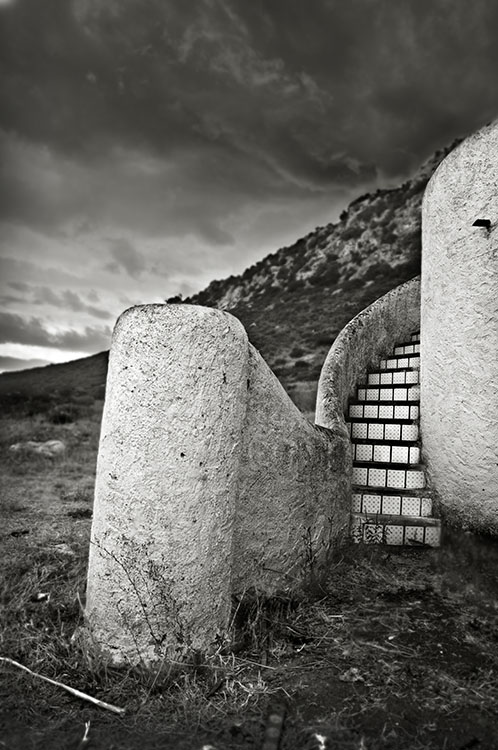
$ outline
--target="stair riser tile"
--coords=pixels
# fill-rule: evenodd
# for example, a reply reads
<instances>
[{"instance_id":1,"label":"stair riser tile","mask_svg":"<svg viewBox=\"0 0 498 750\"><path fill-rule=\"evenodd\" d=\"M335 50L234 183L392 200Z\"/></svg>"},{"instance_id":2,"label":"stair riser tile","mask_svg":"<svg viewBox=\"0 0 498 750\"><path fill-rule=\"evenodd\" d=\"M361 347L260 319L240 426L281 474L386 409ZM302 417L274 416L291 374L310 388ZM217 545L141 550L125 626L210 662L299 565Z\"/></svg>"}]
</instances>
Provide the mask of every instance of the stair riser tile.
<instances>
[{"instance_id":1,"label":"stair riser tile","mask_svg":"<svg viewBox=\"0 0 498 750\"><path fill-rule=\"evenodd\" d=\"M440 528L436 527L408 526L389 524L385 524L358 523L352 524L350 532L351 537L356 543L373 544L383 544L395 546L414 546L425 545L433 547L440 547Z\"/></svg>"},{"instance_id":2,"label":"stair riser tile","mask_svg":"<svg viewBox=\"0 0 498 750\"><path fill-rule=\"evenodd\" d=\"M418 354L420 353L420 343L411 343L409 344L405 344L394 347L393 354L396 356L400 356Z\"/></svg>"},{"instance_id":3,"label":"stair riser tile","mask_svg":"<svg viewBox=\"0 0 498 750\"><path fill-rule=\"evenodd\" d=\"M358 443L353 445L353 460L360 461L370 461L382 463L416 464L420 463L420 449L416 446L400 446L385 444L366 444Z\"/></svg>"},{"instance_id":4,"label":"stair riser tile","mask_svg":"<svg viewBox=\"0 0 498 750\"><path fill-rule=\"evenodd\" d=\"M388 371L382 373L368 373L368 385L380 385L384 386L393 385L415 385L419 384L419 370L401 370L392 372Z\"/></svg>"},{"instance_id":5,"label":"stair riser tile","mask_svg":"<svg viewBox=\"0 0 498 750\"><path fill-rule=\"evenodd\" d=\"M416 442L419 437L419 429L417 424L402 424L355 422L348 422L347 424L351 439L389 441L411 441Z\"/></svg>"},{"instance_id":6,"label":"stair riser tile","mask_svg":"<svg viewBox=\"0 0 498 750\"><path fill-rule=\"evenodd\" d=\"M353 512L364 513L370 513L430 517L432 513L432 502L430 498L424 498L404 496L383 495L379 493L353 493L352 508Z\"/></svg>"},{"instance_id":7,"label":"stair riser tile","mask_svg":"<svg viewBox=\"0 0 498 750\"><path fill-rule=\"evenodd\" d=\"M419 470L401 469L377 468L361 467L353 466L353 474L352 478L353 484L368 487L383 487L391 489L423 489L425 486L425 476L423 472Z\"/></svg>"},{"instance_id":8,"label":"stair riser tile","mask_svg":"<svg viewBox=\"0 0 498 750\"><path fill-rule=\"evenodd\" d=\"M420 390L418 385L407 387L398 386L390 387L375 387L359 388L357 392L357 399L360 401L374 402L379 401L412 402L418 402L420 399Z\"/></svg>"},{"instance_id":9,"label":"stair riser tile","mask_svg":"<svg viewBox=\"0 0 498 750\"><path fill-rule=\"evenodd\" d=\"M417 354L417 356L410 356L398 358L389 358L381 360L379 369L384 370L386 369L391 370L403 369L410 368L414 368L418 369L420 366L420 358Z\"/></svg>"},{"instance_id":10,"label":"stair riser tile","mask_svg":"<svg viewBox=\"0 0 498 750\"><path fill-rule=\"evenodd\" d=\"M373 404L351 404L348 409L349 417L353 418L368 419L377 419L381 420L385 419L400 420L418 420L419 416L419 409L418 405L392 404L388 404L380 405L372 403Z\"/></svg>"}]
</instances>

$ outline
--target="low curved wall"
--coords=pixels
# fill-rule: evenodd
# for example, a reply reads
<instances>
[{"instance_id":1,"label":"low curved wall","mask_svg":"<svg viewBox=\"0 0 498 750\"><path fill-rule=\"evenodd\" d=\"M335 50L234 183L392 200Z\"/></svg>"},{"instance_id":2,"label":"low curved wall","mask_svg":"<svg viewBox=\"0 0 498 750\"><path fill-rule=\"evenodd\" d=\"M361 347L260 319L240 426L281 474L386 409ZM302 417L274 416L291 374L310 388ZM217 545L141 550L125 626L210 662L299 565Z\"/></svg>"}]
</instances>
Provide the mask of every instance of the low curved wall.
<instances>
[{"instance_id":1,"label":"low curved wall","mask_svg":"<svg viewBox=\"0 0 498 750\"><path fill-rule=\"evenodd\" d=\"M445 521L477 531L498 534L498 183L498 121L463 141L440 165L427 186L422 209L422 238L421 425L424 450L431 483ZM476 219L489 219L491 227L473 226Z\"/></svg>"},{"instance_id":2,"label":"low curved wall","mask_svg":"<svg viewBox=\"0 0 498 750\"><path fill-rule=\"evenodd\" d=\"M116 662L153 662L162 658L182 658L192 651L208 651L216 648L228 626L233 596L254 588L267 594L298 588L325 569L333 547L341 542L348 525L349 505L344 467L345 457L342 439L309 423L293 404L274 375L248 341L241 323L225 312L188 305L153 305L133 308L122 315L115 328L111 350L97 470L95 502L89 564L86 616L92 638Z\"/></svg>"},{"instance_id":3,"label":"low curved wall","mask_svg":"<svg viewBox=\"0 0 498 750\"><path fill-rule=\"evenodd\" d=\"M409 339L409 335L420 328L420 278L417 277L395 288L358 314L342 329L331 348L324 363L319 380L315 420L317 424L342 433L349 439L344 418L349 400L354 394L358 384L365 381L367 370L377 366L381 358L391 354L394 344ZM350 466L352 472L352 461L350 457Z\"/></svg>"}]
</instances>

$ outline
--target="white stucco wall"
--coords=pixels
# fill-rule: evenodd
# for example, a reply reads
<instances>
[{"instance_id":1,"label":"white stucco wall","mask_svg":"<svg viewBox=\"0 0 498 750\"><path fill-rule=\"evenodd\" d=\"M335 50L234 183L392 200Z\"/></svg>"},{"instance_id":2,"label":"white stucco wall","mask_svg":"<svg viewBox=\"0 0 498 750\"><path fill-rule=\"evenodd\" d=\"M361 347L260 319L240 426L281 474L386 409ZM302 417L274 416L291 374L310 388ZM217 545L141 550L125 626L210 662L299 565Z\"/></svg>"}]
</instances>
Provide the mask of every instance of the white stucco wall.
<instances>
[{"instance_id":1,"label":"white stucco wall","mask_svg":"<svg viewBox=\"0 0 498 750\"><path fill-rule=\"evenodd\" d=\"M420 278L416 277L388 292L354 317L341 331L329 351L321 372L318 387L315 422L330 429L343 430L349 440L344 418L349 398L353 396L359 383L365 382L367 370L378 367L380 359L392 353L394 344L409 340L409 335L420 328Z\"/></svg>"},{"instance_id":2,"label":"white stucco wall","mask_svg":"<svg viewBox=\"0 0 498 750\"><path fill-rule=\"evenodd\" d=\"M347 472L350 444L340 433L324 431L309 422L291 401L280 383L257 351L250 345L247 409L242 434L241 459L239 469L238 497L234 527L233 590L239 592L248 588L260 589L268 593L295 589L303 582L327 572L330 555L346 533L349 522L350 500Z\"/></svg>"},{"instance_id":3,"label":"white stucco wall","mask_svg":"<svg viewBox=\"0 0 498 750\"><path fill-rule=\"evenodd\" d=\"M230 611L230 578L238 457L244 413L248 359L245 330L236 319L205 308L152 305L133 308L123 314L115 327L110 354L106 396L98 458L87 593L87 615L94 639L117 661L152 661L167 652L172 657L213 642L226 624Z\"/></svg>"},{"instance_id":4,"label":"white stucco wall","mask_svg":"<svg viewBox=\"0 0 498 750\"><path fill-rule=\"evenodd\" d=\"M313 426L300 414L260 355L250 345L241 323L222 311L187 305L153 305L133 308L120 317L113 336L98 461L86 604L87 625L95 642L116 662L153 662L163 657L180 659L193 650L208 651L217 648L229 622L232 600L252 588L267 594L300 588L310 575L320 575L334 546L341 542L348 524L349 500L344 485L343 437Z\"/></svg>"},{"instance_id":5,"label":"white stucco wall","mask_svg":"<svg viewBox=\"0 0 498 750\"><path fill-rule=\"evenodd\" d=\"M498 533L498 139L498 126L496 122L466 140L443 161L429 183L424 196L422 219L423 234L421 312L421 424L423 449L432 487L446 521L478 531ZM471 225L479 218L491 220L491 230Z\"/></svg>"}]
</instances>

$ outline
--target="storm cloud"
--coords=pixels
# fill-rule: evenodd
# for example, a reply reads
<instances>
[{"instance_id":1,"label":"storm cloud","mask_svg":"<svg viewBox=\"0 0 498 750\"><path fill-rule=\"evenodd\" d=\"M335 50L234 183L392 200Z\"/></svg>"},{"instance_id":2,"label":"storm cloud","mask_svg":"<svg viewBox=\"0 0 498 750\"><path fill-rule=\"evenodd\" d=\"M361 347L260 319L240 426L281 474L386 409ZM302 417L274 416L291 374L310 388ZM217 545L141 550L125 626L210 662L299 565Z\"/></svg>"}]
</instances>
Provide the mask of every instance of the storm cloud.
<instances>
[{"instance_id":1,"label":"storm cloud","mask_svg":"<svg viewBox=\"0 0 498 750\"><path fill-rule=\"evenodd\" d=\"M10 343L41 347L45 347L93 353L108 348L110 341L111 332L109 328L86 327L83 331L77 331L72 329L54 332L49 332L39 319L34 318L26 319L19 315L6 312L0 312L0 344Z\"/></svg>"},{"instance_id":2,"label":"storm cloud","mask_svg":"<svg viewBox=\"0 0 498 750\"><path fill-rule=\"evenodd\" d=\"M51 347L44 335L60 323L53 310L64 314L66 328L78 334L82 352L88 352L95 326L92 318L116 317L125 303L159 301L179 291L196 292L212 279L243 271L246 266L336 217L358 193L400 182L435 150L489 122L498 113L498 90L495 84L498 56L493 30L498 28L498 5L492 0L467 3L444 0L329 0L246 2L239 0L200 0L194 4L171 0L14 0L0 7L0 193L0 242L6 275L3 284L25 282L39 291L0 288L3 304L43 346ZM87 297L92 290L99 295L99 304Z\"/></svg>"}]
</instances>

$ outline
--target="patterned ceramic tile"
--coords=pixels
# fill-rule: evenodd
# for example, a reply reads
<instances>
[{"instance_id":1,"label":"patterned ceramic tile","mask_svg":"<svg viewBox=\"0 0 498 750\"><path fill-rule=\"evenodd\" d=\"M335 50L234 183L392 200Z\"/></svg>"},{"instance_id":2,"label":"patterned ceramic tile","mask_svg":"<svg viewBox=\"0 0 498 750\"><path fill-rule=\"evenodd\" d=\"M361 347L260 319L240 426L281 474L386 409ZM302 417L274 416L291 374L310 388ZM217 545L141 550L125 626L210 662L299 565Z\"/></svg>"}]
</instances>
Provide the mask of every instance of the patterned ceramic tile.
<instances>
[{"instance_id":1,"label":"patterned ceramic tile","mask_svg":"<svg viewBox=\"0 0 498 750\"><path fill-rule=\"evenodd\" d=\"M353 493L352 498L352 511L355 512L361 512L362 510L362 498L361 494L355 493Z\"/></svg>"},{"instance_id":2,"label":"patterned ceramic tile","mask_svg":"<svg viewBox=\"0 0 498 750\"><path fill-rule=\"evenodd\" d=\"M415 542L424 543L425 529L424 527L412 526L414 527L407 527L406 534L406 538L407 542Z\"/></svg>"},{"instance_id":3,"label":"patterned ceramic tile","mask_svg":"<svg viewBox=\"0 0 498 750\"><path fill-rule=\"evenodd\" d=\"M410 440L414 441L418 439L419 430L418 425L414 424L410 424L406 425L401 425L401 439L406 441Z\"/></svg>"},{"instance_id":4,"label":"patterned ceramic tile","mask_svg":"<svg viewBox=\"0 0 498 750\"><path fill-rule=\"evenodd\" d=\"M401 496L383 496L382 511L385 514L399 515L401 512Z\"/></svg>"},{"instance_id":5,"label":"patterned ceramic tile","mask_svg":"<svg viewBox=\"0 0 498 750\"><path fill-rule=\"evenodd\" d=\"M368 377L368 383L374 385L379 384L381 381L381 375L377 373L370 373Z\"/></svg>"},{"instance_id":6,"label":"patterned ceramic tile","mask_svg":"<svg viewBox=\"0 0 498 750\"><path fill-rule=\"evenodd\" d=\"M432 512L432 500L429 498L421 498L421 516L428 517L430 517Z\"/></svg>"},{"instance_id":7,"label":"patterned ceramic tile","mask_svg":"<svg viewBox=\"0 0 498 750\"><path fill-rule=\"evenodd\" d=\"M404 446L393 446L392 451L392 463L408 463L409 451L408 447Z\"/></svg>"},{"instance_id":8,"label":"patterned ceramic tile","mask_svg":"<svg viewBox=\"0 0 498 750\"><path fill-rule=\"evenodd\" d=\"M402 509L401 513L404 515L415 516L419 516L420 512L420 502L419 498L413 497L414 498L405 496L402 500Z\"/></svg>"},{"instance_id":9,"label":"patterned ceramic tile","mask_svg":"<svg viewBox=\"0 0 498 750\"><path fill-rule=\"evenodd\" d=\"M368 439L375 440L377 439L380 440L384 439L384 425L381 423L370 423L368 426Z\"/></svg>"},{"instance_id":10,"label":"patterned ceramic tile","mask_svg":"<svg viewBox=\"0 0 498 750\"><path fill-rule=\"evenodd\" d=\"M388 487L399 489L400 488L404 488L406 485L406 472L403 470L394 470L392 469L388 471L387 484Z\"/></svg>"},{"instance_id":11,"label":"patterned ceramic tile","mask_svg":"<svg viewBox=\"0 0 498 750\"><path fill-rule=\"evenodd\" d=\"M425 477L423 471L406 471L406 485L407 489L420 489L425 487Z\"/></svg>"},{"instance_id":12,"label":"patterned ceramic tile","mask_svg":"<svg viewBox=\"0 0 498 750\"><path fill-rule=\"evenodd\" d=\"M396 405L394 408L394 419L410 419L410 407L403 405Z\"/></svg>"},{"instance_id":13,"label":"patterned ceramic tile","mask_svg":"<svg viewBox=\"0 0 498 750\"><path fill-rule=\"evenodd\" d=\"M378 418L379 414L379 407L376 405L371 404L373 405L365 405L364 408L364 414L365 418L374 419Z\"/></svg>"},{"instance_id":14,"label":"patterned ceramic tile","mask_svg":"<svg viewBox=\"0 0 498 750\"><path fill-rule=\"evenodd\" d=\"M391 462L391 447L387 444L385 445L375 445L373 453L373 460L377 462Z\"/></svg>"},{"instance_id":15,"label":"patterned ceramic tile","mask_svg":"<svg viewBox=\"0 0 498 750\"><path fill-rule=\"evenodd\" d=\"M440 542L440 538L441 532L440 527L427 527L425 530L425 544L432 546L439 546Z\"/></svg>"},{"instance_id":16,"label":"patterned ceramic tile","mask_svg":"<svg viewBox=\"0 0 498 750\"><path fill-rule=\"evenodd\" d=\"M352 423L352 430L351 434L353 439L367 439L368 431L368 427L367 423Z\"/></svg>"},{"instance_id":17,"label":"patterned ceramic tile","mask_svg":"<svg viewBox=\"0 0 498 750\"><path fill-rule=\"evenodd\" d=\"M367 481L368 474L368 470L365 468L357 467L353 467L352 480L354 484L362 485L366 485Z\"/></svg>"},{"instance_id":18,"label":"patterned ceramic tile","mask_svg":"<svg viewBox=\"0 0 498 750\"><path fill-rule=\"evenodd\" d=\"M420 450L417 446L413 446L411 447L410 448L410 452L409 463L413 464L417 464L420 463Z\"/></svg>"},{"instance_id":19,"label":"patterned ceramic tile","mask_svg":"<svg viewBox=\"0 0 498 750\"><path fill-rule=\"evenodd\" d=\"M382 505L381 501L382 499L380 495L372 494L364 494L363 497L363 506L362 510L366 513L382 513Z\"/></svg>"},{"instance_id":20,"label":"patterned ceramic tile","mask_svg":"<svg viewBox=\"0 0 498 750\"><path fill-rule=\"evenodd\" d=\"M385 424L385 439L388 440L393 440L393 441L401 439L401 425L397 424Z\"/></svg>"},{"instance_id":21,"label":"patterned ceramic tile","mask_svg":"<svg viewBox=\"0 0 498 750\"><path fill-rule=\"evenodd\" d=\"M355 459L358 461L372 461L373 447L372 445L364 444L357 444L355 447Z\"/></svg>"},{"instance_id":22,"label":"patterned ceramic tile","mask_svg":"<svg viewBox=\"0 0 498 750\"><path fill-rule=\"evenodd\" d=\"M392 525L388 525L386 528L386 543L389 545L403 545L404 530L404 526Z\"/></svg>"},{"instance_id":23,"label":"patterned ceramic tile","mask_svg":"<svg viewBox=\"0 0 498 750\"><path fill-rule=\"evenodd\" d=\"M386 469L369 469L368 486L381 487L386 486Z\"/></svg>"}]
</instances>

